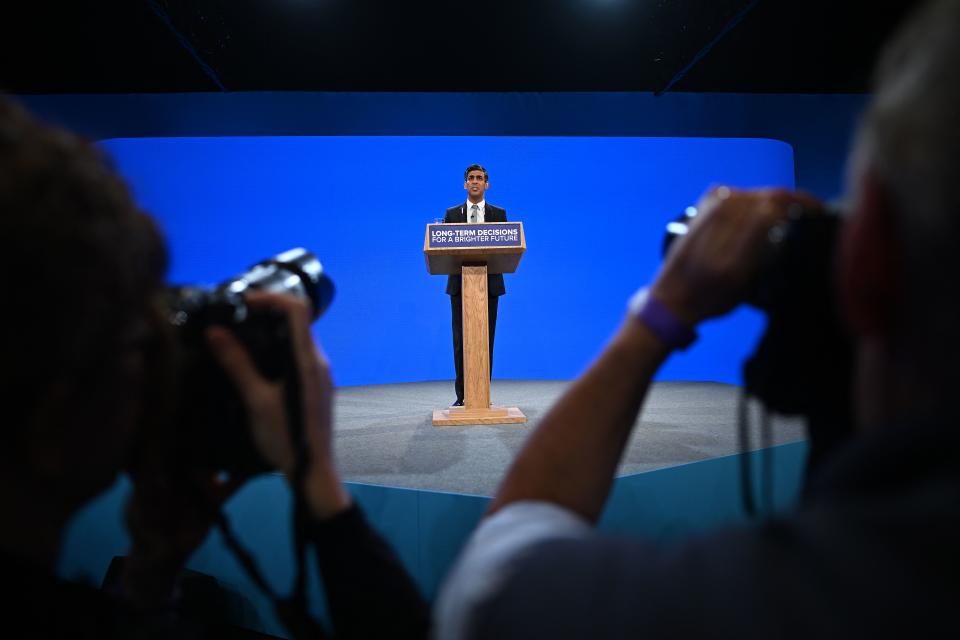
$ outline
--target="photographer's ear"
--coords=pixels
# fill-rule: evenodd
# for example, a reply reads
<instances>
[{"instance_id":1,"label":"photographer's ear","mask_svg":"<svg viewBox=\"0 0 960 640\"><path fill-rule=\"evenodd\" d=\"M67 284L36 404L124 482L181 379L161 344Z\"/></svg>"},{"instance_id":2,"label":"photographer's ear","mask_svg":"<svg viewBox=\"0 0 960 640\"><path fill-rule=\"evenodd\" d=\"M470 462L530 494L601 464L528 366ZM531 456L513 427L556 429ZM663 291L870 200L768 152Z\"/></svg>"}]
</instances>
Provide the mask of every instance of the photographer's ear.
<instances>
[{"instance_id":1,"label":"photographer's ear","mask_svg":"<svg viewBox=\"0 0 960 640\"><path fill-rule=\"evenodd\" d=\"M859 178L859 191L849 218L844 225L840 242L838 262L838 290L840 308L847 323L854 334L884 340L892 331L896 316L903 299L902 278L903 250L893 201L884 184L871 172L866 171Z\"/></svg>"}]
</instances>

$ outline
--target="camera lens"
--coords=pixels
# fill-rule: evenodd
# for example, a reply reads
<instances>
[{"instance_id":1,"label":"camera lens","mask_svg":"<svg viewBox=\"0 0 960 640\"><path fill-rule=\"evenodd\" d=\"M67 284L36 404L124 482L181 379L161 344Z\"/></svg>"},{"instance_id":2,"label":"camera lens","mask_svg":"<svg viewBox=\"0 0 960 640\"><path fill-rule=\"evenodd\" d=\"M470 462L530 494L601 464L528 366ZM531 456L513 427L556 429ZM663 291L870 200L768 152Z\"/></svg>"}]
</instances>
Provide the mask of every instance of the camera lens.
<instances>
[{"instance_id":1,"label":"camera lens","mask_svg":"<svg viewBox=\"0 0 960 640\"><path fill-rule=\"evenodd\" d=\"M228 328L247 351L260 373L267 379L286 382L287 388L294 388L297 368L287 319L279 309L252 307L246 303L246 293L257 290L294 296L310 304L312 320L318 319L331 304L336 289L315 255L302 248L295 248L259 262L241 274L223 281L213 289L195 285L169 288L167 292L169 319L175 335L175 346L172 350L176 372L173 393L177 411L173 436L181 463L197 468L252 473L268 470L271 466L262 457L251 437L246 409L237 389L209 352L205 339L206 328L216 325Z\"/></svg>"},{"instance_id":2,"label":"camera lens","mask_svg":"<svg viewBox=\"0 0 960 640\"><path fill-rule=\"evenodd\" d=\"M325 273L322 265L315 255L302 248L295 248L258 263L242 274L221 284L220 290L240 295L249 289L293 295L308 302L312 311L312 319L316 320L324 313L331 303L335 289L332 281Z\"/></svg>"}]
</instances>

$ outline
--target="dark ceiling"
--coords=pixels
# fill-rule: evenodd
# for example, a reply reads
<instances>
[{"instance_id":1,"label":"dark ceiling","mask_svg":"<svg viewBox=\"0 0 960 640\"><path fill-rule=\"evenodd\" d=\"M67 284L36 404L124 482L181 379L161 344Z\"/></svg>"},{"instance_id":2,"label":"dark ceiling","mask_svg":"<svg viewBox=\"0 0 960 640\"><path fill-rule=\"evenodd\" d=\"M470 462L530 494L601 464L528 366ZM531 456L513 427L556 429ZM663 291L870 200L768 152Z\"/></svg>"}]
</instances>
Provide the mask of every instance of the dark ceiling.
<instances>
[{"instance_id":1,"label":"dark ceiling","mask_svg":"<svg viewBox=\"0 0 960 640\"><path fill-rule=\"evenodd\" d=\"M13 10L8 3L0 27L3 66L0 89L14 93L102 93L220 91L580 91L828 93L868 91L870 67L880 44L913 2L888 3L855 1L793 0L561 0L376 2L372 0L119 0L59 2L37 0Z\"/></svg>"}]
</instances>

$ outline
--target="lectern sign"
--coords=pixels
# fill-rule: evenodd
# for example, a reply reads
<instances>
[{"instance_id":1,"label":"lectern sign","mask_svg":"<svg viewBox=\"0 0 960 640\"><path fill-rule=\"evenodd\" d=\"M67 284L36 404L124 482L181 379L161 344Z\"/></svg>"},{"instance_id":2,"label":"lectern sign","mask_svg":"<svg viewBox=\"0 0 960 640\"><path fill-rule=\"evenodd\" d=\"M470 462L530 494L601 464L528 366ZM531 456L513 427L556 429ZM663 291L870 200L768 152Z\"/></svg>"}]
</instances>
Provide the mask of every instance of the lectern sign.
<instances>
[{"instance_id":1,"label":"lectern sign","mask_svg":"<svg viewBox=\"0 0 960 640\"><path fill-rule=\"evenodd\" d=\"M429 225L428 248L452 248L493 247L521 247L521 223L507 223L449 224L437 224Z\"/></svg>"}]
</instances>

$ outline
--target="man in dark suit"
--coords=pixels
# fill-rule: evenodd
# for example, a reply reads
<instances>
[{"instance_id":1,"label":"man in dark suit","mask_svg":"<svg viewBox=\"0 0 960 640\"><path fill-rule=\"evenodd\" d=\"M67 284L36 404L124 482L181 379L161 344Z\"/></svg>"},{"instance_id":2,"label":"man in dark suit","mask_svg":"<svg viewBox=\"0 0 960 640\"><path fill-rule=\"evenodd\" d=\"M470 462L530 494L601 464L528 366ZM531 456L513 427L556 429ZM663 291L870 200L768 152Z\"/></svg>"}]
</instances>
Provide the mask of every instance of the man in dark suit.
<instances>
[{"instance_id":1,"label":"man in dark suit","mask_svg":"<svg viewBox=\"0 0 960 640\"><path fill-rule=\"evenodd\" d=\"M486 202L484 195L489 186L488 174L485 168L478 164L472 164L464 171L464 188L469 195L466 202L447 209L444 223L489 222L507 222L506 210ZM452 406L463 406L464 396L462 310L461 275L449 275L446 292L450 296L452 312L452 322L456 379L455 384L456 398ZM493 350L497 313L498 297L506 293L502 274L488 275L489 347L491 377L493 365Z\"/></svg>"}]
</instances>

